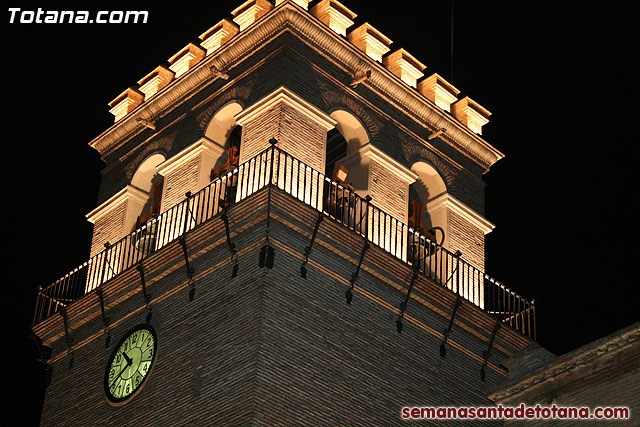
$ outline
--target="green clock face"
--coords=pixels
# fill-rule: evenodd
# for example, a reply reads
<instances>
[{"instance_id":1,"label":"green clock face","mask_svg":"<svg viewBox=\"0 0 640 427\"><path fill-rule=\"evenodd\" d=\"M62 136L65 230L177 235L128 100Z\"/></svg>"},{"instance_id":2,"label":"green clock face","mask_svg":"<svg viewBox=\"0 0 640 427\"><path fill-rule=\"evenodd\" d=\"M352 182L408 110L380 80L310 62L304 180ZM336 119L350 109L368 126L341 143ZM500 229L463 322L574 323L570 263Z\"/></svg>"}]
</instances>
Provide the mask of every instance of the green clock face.
<instances>
[{"instance_id":1,"label":"green clock face","mask_svg":"<svg viewBox=\"0 0 640 427\"><path fill-rule=\"evenodd\" d=\"M139 325L126 333L116 346L109 360L105 374L104 381L105 392L108 399L114 403L121 403L132 397L140 388L149 374L156 355L157 343L157 337L153 328L148 325Z\"/></svg>"}]
</instances>

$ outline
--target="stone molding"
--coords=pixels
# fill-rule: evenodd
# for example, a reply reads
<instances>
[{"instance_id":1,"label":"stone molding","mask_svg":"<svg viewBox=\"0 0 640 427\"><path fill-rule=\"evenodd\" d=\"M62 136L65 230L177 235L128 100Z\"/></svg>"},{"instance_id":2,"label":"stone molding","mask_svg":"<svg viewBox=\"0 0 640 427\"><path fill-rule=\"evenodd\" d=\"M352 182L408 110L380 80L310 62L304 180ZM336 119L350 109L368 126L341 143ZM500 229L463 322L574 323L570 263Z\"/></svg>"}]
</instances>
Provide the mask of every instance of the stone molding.
<instances>
[{"instance_id":1,"label":"stone molding","mask_svg":"<svg viewBox=\"0 0 640 427\"><path fill-rule=\"evenodd\" d=\"M630 347L640 344L640 322L639 322L613 334L586 345L553 360L549 362L535 373L517 381L507 381L507 383L489 390L488 397L495 402L500 402L506 399L512 399L517 395L530 389L544 387L545 383L551 383L556 387L563 383L562 376L584 369L589 369L590 365L597 369L598 365L596 359L601 359L608 356L615 357L614 354L628 348L632 351ZM617 369L615 364L605 364L603 369Z\"/></svg>"},{"instance_id":2,"label":"stone molding","mask_svg":"<svg viewBox=\"0 0 640 427\"><path fill-rule=\"evenodd\" d=\"M429 212L436 212L443 208L447 208L449 212L453 212L462 217L472 225L482 231L484 235L490 233L496 226L493 224L448 193L444 193L426 203L426 207Z\"/></svg>"},{"instance_id":3,"label":"stone molding","mask_svg":"<svg viewBox=\"0 0 640 427\"><path fill-rule=\"evenodd\" d=\"M187 162L197 156L203 153L209 154L215 157L222 155L224 153L224 149L218 145L210 141L206 138L201 138L201 139L192 144L180 152L168 159L164 162L157 166L158 173L164 177L182 166Z\"/></svg>"},{"instance_id":4,"label":"stone molding","mask_svg":"<svg viewBox=\"0 0 640 427\"><path fill-rule=\"evenodd\" d=\"M324 112L285 87L282 86L268 95L242 111L235 116L236 122L242 126L263 114L278 105L283 104L290 106L310 120L314 121L327 130L333 129L337 123L337 121Z\"/></svg>"},{"instance_id":5,"label":"stone molding","mask_svg":"<svg viewBox=\"0 0 640 427\"><path fill-rule=\"evenodd\" d=\"M429 130L446 128L447 132L441 139L481 165L487 170L504 155L453 117L443 114L441 109L416 90L408 85L380 64L372 60L363 52L293 2L285 2L260 18L260 25L254 25L238 34L215 53L205 58L179 79L175 80L149 101L138 106L135 110L91 141L89 145L99 151L103 157L121 145L126 140L141 131L135 119L158 116L174 109L211 80L217 78L209 71L212 66L218 69L231 69L246 57L246 52L254 50L266 40L282 30L289 30L305 38L307 42L318 47L320 53L331 52L331 60L338 63L348 71L360 69L363 63L368 63L371 68L371 76L364 84L384 97L392 99L399 109Z\"/></svg>"},{"instance_id":6,"label":"stone molding","mask_svg":"<svg viewBox=\"0 0 640 427\"><path fill-rule=\"evenodd\" d=\"M373 160L383 165L390 171L400 179L409 185L416 181L419 176L405 166L388 155L378 148L369 143L367 143L358 150L341 159L341 163L349 164L355 161L355 159L360 158L363 160Z\"/></svg>"},{"instance_id":7,"label":"stone molding","mask_svg":"<svg viewBox=\"0 0 640 427\"><path fill-rule=\"evenodd\" d=\"M128 185L85 216L88 221L95 224L96 221L113 211L117 207L123 203L130 200L136 201L141 204L145 203L149 196L149 194L132 185Z\"/></svg>"}]
</instances>

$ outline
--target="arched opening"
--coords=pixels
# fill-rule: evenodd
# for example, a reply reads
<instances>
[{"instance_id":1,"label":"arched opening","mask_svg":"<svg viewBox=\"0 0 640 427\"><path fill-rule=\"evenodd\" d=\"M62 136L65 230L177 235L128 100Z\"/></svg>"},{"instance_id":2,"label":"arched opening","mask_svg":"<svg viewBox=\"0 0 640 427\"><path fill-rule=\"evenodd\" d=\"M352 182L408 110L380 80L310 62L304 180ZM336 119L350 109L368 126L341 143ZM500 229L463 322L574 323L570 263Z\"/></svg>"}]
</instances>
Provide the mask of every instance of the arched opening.
<instances>
[{"instance_id":1,"label":"arched opening","mask_svg":"<svg viewBox=\"0 0 640 427\"><path fill-rule=\"evenodd\" d=\"M236 122L235 117L238 113L242 111L242 107L240 103L233 101L223 106L216 112L207 125L205 129L205 137L213 142L222 149L222 152L215 162L211 172L211 180L212 180L232 170L238 166L242 129Z\"/></svg>"},{"instance_id":2,"label":"arched opening","mask_svg":"<svg viewBox=\"0 0 640 427\"><path fill-rule=\"evenodd\" d=\"M138 212L131 212L136 219L131 231L141 230L132 234L132 245L145 254L148 254L155 250L155 244L157 227L157 223L154 223L150 226L144 227L147 223L160 214L162 200L163 184L163 177L158 172L158 166L165 161L165 156L161 154L157 153L146 158L140 165L132 178L131 184L149 195L147 199Z\"/></svg>"},{"instance_id":3,"label":"arched opening","mask_svg":"<svg viewBox=\"0 0 640 427\"><path fill-rule=\"evenodd\" d=\"M163 177L158 174L157 166L165 161L165 156L161 154L157 153L146 158L140 165L132 178L131 185L134 186L148 194L148 198L146 202L139 211L133 230L137 229L159 214L162 198Z\"/></svg>"},{"instance_id":4,"label":"arched opening","mask_svg":"<svg viewBox=\"0 0 640 427\"><path fill-rule=\"evenodd\" d=\"M336 110L329 115L338 122L335 127L348 144L348 152L351 153L357 152L361 147L369 143L370 139L367 131L358 118L350 112L343 110Z\"/></svg>"},{"instance_id":5,"label":"arched opening","mask_svg":"<svg viewBox=\"0 0 640 427\"><path fill-rule=\"evenodd\" d=\"M430 202L446 192L446 185L436 170L430 165L424 162L417 162L410 168L418 177L414 183L409 186L408 226L422 237L416 235L410 236L409 242L411 247L409 253L409 257L414 260L433 255L433 250L430 243L421 241L424 238L443 247L446 243L447 233L447 221L446 214L443 210L430 211L428 207Z\"/></svg>"},{"instance_id":6,"label":"arched opening","mask_svg":"<svg viewBox=\"0 0 640 427\"><path fill-rule=\"evenodd\" d=\"M330 115L337 122L334 129L331 129L327 134L327 139L325 163L325 174L336 182L352 188L352 184L361 189L366 185L366 167L363 163L361 158L354 154L358 152L360 148L369 143L369 138L368 133L358 118L348 111L342 110L335 110ZM347 175L349 180L347 186Z\"/></svg>"},{"instance_id":7,"label":"arched opening","mask_svg":"<svg viewBox=\"0 0 640 427\"><path fill-rule=\"evenodd\" d=\"M336 183L324 187L324 201L325 211L342 221L347 221L353 216L354 196L355 188L348 182L349 168L341 160L346 158L348 154L358 151L364 140L368 141L367 134L357 118L347 111L341 110L335 110L330 116L337 121L335 128L328 131L327 136L324 174Z\"/></svg>"},{"instance_id":8,"label":"arched opening","mask_svg":"<svg viewBox=\"0 0 640 427\"><path fill-rule=\"evenodd\" d=\"M231 132L225 145L226 152L222 154L215 166L211 170L210 177L210 181L221 178L223 181L224 190L219 201L227 207L236 202L238 180L237 171L239 165L242 129L240 125L236 125Z\"/></svg>"},{"instance_id":9,"label":"arched opening","mask_svg":"<svg viewBox=\"0 0 640 427\"><path fill-rule=\"evenodd\" d=\"M331 177L334 168L338 160L347 156L348 152L348 145L346 140L336 127L327 133L326 158L325 175Z\"/></svg>"},{"instance_id":10,"label":"arched opening","mask_svg":"<svg viewBox=\"0 0 640 427\"><path fill-rule=\"evenodd\" d=\"M443 180L435 169L430 165L424 162L418 162L413 164L411 170L418 175L417 179L410 187L409 200L418 200L422 206L421 224L428 230L435 226L444 226L438 220L432 217L426 208L427 204L441 195L446 192L446 186Z\"/></svg>"},{"instance_id":11,"label":"arched opening","mask_svg":"<svg viewBox=\"0 0 640 427\"><path fill-rule=\"evenodd\" d=\"M205 129L205 137L214 142L221 147L225 147L233 130L237 127L235 116L244 108L237 102L233 101L223 106L216 112L207 125Z\"/></svg>"},{"instance_id":12,"label":"arched opening","mask_svg":"<svg viewBox=\"0 0 640 427\"><path fill-rule=\"evenodd\" d=\"M225 147L228 148L235 146L239 148L241 144L242 126L238 125L236 125L231 132L226 143Z\"/></svg>"},{"instance_id":13,"label":"arched opening","mask_svg":"<svg viewBox=\"0 0 640 427\"><path fill-rule=\"evenodd\" d=\"M217 144L221 149L221 154L215 161L210 173L210 181L220 178L224 179L224 183L225 191L220 200L227 206L235 202L237 189L237 176L233 176L229 177L228 174L238 169L239 163L241 146L242 128L235 120L235 116L242 111L242 107L239 103L234 101L227 104L218 110L210 121L205 130L205 136Z\"/></svg>"}]
</instances>

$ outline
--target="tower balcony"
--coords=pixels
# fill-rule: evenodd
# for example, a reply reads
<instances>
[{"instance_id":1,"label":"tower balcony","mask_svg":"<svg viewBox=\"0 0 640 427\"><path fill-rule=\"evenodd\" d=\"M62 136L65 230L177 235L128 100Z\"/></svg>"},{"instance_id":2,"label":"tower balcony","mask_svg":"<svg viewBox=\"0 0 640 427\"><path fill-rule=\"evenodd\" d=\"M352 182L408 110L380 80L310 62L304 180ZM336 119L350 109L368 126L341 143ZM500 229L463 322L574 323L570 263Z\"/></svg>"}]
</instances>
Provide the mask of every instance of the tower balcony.
<instances>
[{"instance_id":1,"label":"tower balcony","mask_svg":"<svg viewBox=\"0 0 640 427\"><path fill-rule=\"evenodd\" d=\"M49 286L39 287L33 325L38 324L88 294L93 293L105 283L140 264L163 248L176 241L184 245L185 237L189 232L214 219L223 219L227 225L227 240L229 236L227 214L234 206L247 202L265 191L278 193L278 198L268 198L265 207L268 216L273 203L282 203L283 199L293 211L304 208L317 212L316 232L321 220L329 221L364 241L366 247L375 246L400 262L412 266L413 271L426 277L429 282L468 301L523 334L535 339L535 305L523 298L463 259L460 253L453 253L374 205L369 197L364 198L314 169L276 146L277 141L273 140L271 146L243 163L233 171L216 179L195 194L187 193L182 201L115 243L105 245L105 249ZM313 224L300 223L292 226L306 230L311 236ZM307 259L310 251L301 249L300 257ZM410 287L406 292L408 301L411 292ZM357 261L359 254L352 254Z\"/></svg>"}]
</instances>

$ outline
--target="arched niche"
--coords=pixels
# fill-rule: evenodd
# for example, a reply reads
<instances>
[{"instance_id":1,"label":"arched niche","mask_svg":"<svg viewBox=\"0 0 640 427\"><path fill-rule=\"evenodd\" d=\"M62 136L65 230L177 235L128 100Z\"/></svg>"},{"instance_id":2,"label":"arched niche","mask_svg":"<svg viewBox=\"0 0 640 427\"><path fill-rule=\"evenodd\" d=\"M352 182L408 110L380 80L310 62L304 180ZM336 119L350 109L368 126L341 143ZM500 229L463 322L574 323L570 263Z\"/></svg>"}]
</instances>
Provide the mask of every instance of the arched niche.
<instances>
[{"instance_id":1,"label":"arched niche","mask_svg":"<svg viewBox=\"0 0 640 427\"><path fill-rule=\"evenodd\" d=\"M210 120L205 129L205 137L214 142L221 147L225 148L231 133L237 125L235 118L235 115L242 111L243 108L241 104L235 101L231 101L219 109Z\"/></svg>"},{"instance_id":2,"label":"arched niche","mask_svg":"<svg viewBox=\"0 0 640 427\"><path fill-rule=\"evenodd\" d=\"M418 178L413 185L421 202L425 204L446 192L446 186L444 181L434 167L424 162L416 162L411 166L411 171L418 175Z\"/></svg>"},{"instance_id":3,"label":"arched niche","mask_svg":"<svg viewBox=\"0 0 640 427\"><path fill-rule=\"evenodd\" d=\"M146 200L144 204L133 205L128 209L125 230L131 228L134 230L140 227L159 214L162 200L163 181L162 177L158 174L158 166L165 161L165 155L158 153L149 156L142 162L136 171L131 181L131 185L143 191L147 194Z\"/></svg>"},{"instance_id":4,"label":"arched niche","mask_svg":"<svg viewBox=\"0 0 640 427\"><path fill-rule=\"evenodd\" d=\"M435 211L429 209L431 202L447 192L446 185L443 179L434 167L424 162L417 162L412 165L411 169L418 177L414 183L410 185L410 192L409 199L417 198L424 207L422 214L422 225L428 230L434 227L441 227L445 232L445 242L447 231L447 221L446 212L439 210Z\"/></svg>"},{"instance_id":5,"label":"arched niche","mask_svg":"<svg viewBox=\"0 0 640 427\"><path fill-rule=\"evenodd\" d=\"M367 144L370 140L368 132L357 117L351 113L345 110L335 110L330 115L337 123L335 127L345 139L348 145L348 153L352 153L358 151L363 146Z\"/></svg>"},{"instance_id":6,"label":"arched niche","mask_svg":"<svg viewBox=\"0 0 640 427\"><path fill-rule=\"evenodd\" d=\"M165 161L165 156L159 153L156 153L146 158L140 165L136 171L131 181L131 184L139 189L149 193L151 189L153 176L157 173L157 166Z\"/></svg>"},{"instance_id":7,"label":"arched niche","mask_svg":"<svg viewBox=\"0 0 640 427\"><path fill-rule=\"evenodd\" d=\"M240 125L236 122L235 116L243 110L242 105L235 100L226 104L217 111L206 126L205 131L205 138L214 142L217 146L221 148L220 154L215 156L214 163L210 164L211 173L210 173L212 179L214 175L220 175L222 171L228 169L228 150L233 146L240 148L242 129Z\"/></svg>"}]
</instances>

